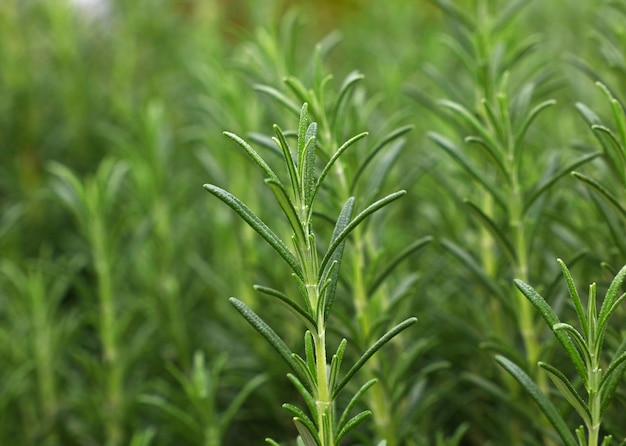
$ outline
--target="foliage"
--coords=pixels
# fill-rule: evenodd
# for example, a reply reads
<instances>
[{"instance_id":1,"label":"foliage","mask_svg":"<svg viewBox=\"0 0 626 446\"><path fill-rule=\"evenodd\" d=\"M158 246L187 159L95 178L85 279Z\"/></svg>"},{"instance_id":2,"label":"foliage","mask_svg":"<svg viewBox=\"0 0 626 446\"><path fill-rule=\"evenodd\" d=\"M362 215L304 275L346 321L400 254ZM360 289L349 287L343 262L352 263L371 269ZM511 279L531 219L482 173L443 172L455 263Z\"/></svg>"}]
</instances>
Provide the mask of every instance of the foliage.
<instances>
[{"instance_id":1,"label":"foliage","mask_svg":"<svg viewBox=\"0 0 626 446\"><path fill-rule=\"evenodd\" d=\"M619 284L626 255L626 136L623 4L619 1L443 0L321 0L313 3L296 0L109 0L94 10L69 0L0 1L0 445L251 445L269 437L287 444L416 445L532 445L620 443L626 436L623 420L626 396L621 376L626 322ZM579 283L597 282L587 298L577 293L572 276ZM596 289L608 292L595 303Z\"/></svg>"}]
</instances>

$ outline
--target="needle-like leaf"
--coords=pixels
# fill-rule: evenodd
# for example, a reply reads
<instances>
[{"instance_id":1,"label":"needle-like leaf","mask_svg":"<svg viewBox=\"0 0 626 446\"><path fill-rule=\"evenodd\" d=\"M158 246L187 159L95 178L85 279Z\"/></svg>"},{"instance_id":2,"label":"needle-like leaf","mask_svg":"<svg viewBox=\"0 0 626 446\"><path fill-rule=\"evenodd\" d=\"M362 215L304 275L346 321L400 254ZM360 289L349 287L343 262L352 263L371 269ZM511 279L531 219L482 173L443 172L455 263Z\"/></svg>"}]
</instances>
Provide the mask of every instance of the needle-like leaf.
<instances>
[{"instance_id":1,"label":"needle-like leaf","mask_svg":"<svg viewBox=\"0 0 626 446\"><path fill-rule=\"evenodd\" d=\"M535 401L551 423L566 446L577 446L577 442L569 430L565 422L555 407L545 396L539 388L523 370L505 357L499 355L495 358L497 363L501 365L506 370L522 385L534 401Z\"/></svg>"},{"instance_id":2,"label":"needle-like leaf","mask_svg":"<svg viewBox=\"0 0 626 446\"><path fill-rule=\"evenodd\" d=\"M346 374L342 380L333 391L333 398L338 394L360 368L381 348L402 331L417 322L417 318L413 317L398 324L385 334L364 353L354 365Z\"/></svg>"},{"instance_id":3,"label":"needle-like leaf","mask_svg":"<svg viewBox=\"0 0 626 446\"><path fill-rule=\"evenodd\" d=\"M302 277L302 271L300 266L296 259L281 239L255 214L240 200L233 195L217 186L206 183L203 187L230 207L270 245L292 269L297 276Z\"/></svg>"}]
</instances>

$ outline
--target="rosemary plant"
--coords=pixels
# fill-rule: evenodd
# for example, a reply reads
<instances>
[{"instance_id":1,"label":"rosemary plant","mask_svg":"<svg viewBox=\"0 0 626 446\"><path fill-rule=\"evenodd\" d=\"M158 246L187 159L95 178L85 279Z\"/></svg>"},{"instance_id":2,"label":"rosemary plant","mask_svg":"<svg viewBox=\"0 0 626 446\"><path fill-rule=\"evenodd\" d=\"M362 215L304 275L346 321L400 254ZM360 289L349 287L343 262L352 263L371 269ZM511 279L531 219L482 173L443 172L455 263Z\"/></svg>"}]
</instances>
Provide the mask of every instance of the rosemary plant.
<instances>
[{"instance_id":1,"label":"rosemary plant","mask_svg":"<svg viewBox=\"0 0 626 446\"><path fill-rule=\"evenodd\" d=\"M287 184L283 183L272 167L243 139L231 133L224 134L236 142L269 177L264 181L271 189L292 231L291 241L295 252L289 249L287 244L239 199L216 185L204 184L205 189L229 206L269 244L289 267L300 291L300 302L277 290L259 285L254 286L256 290L284 304L307 328L304 337L305 352L304 357L292 352L276 332L244 303L233 297L230 302L241 314L272 346L292 370L287 376L302 396L309 413L290 403L282 405L292 416L301 440L307 446L332 446L340 444L345 435L372 413L368 409L351 417L352 410L366 391L376 382L372 379L363 384L343 410L334 407L337 397L347 384L372 355L395 336L415 322L415 318L407 319L393 328L372 345L342 378L340 371L347 342L344 338L339 344L329 364L327 333L338 284L340 267L347 238L365 219L405 194L405 191L398 191L372 203L354 217L355 198L351 197L345 203L337 219L331 239L325 252L320 255L313 225L316 198L329 172L342 154L368 133L361 133L351 138L338 148L317 176L316 171L317 122L309 123L307 102L303 104L300 113L297 134L297 146L294 153L285 134L278 126L274 126L275 135L274 140L280 150L289 179ZM270 444L278 444L268 438Z\"/></svg>"},{"instance_id":2,"label":"rosemary plant","mask_svg":"<svg viewBox=\"0 0 626 446\"><path fill-rule=\"evenodd\" d=\"M566 280L569 292L578 319L579 329L568 323L561 322L554 311L541 295L525 282L516 279L514 283L542 317L551 330L573 364L578 376L576 380L570 380L563 371L550 364L539 361L539 366L544 369L561 394L575 410L582 420L584 425L577 428L574 436L557 409L523 369L510 360L502 356L497 356L496 361L510 373L527 391L553 425L563 443L567 446L608 446L612 441L612 435L601 436L603 415L619 385L626 369L626 338L614 353L607 364L604 359L607 353L604 343L609 325L609 320L626 297L626 293L620 293L626 274L626 266L621 269L614 278L599 308L597 304L596 291L596 283L590 285L586 311L569 270L563 261L557 260ZM576 388L577 381L581 383L586 395L585 399ZM618 444L626 444L626 438Z\"/></svg>"}]
</instances>

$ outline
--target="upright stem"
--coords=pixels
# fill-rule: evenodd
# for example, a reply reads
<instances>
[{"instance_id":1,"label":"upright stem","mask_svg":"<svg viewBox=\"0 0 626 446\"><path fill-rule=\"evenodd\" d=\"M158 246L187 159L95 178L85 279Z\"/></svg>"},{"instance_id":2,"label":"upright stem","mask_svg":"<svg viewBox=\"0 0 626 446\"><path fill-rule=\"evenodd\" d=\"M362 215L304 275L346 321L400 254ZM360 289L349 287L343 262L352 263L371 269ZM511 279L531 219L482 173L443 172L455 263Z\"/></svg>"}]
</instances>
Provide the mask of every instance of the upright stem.
<instances>
[{"instance_id":1,"label":"upright stem","mask_svg":"<svg viewBox=\"0 0 626 446\"><path fill-rule=\"evenodd\" d=\"M321 304L322 310L317 312L317 324L316 331L313 335L316 367L316 399L318 434L323 446L334 446L334 420L332 394L329 384L327 372L326 333L325 313L323 309L324 302L320 302L320 290L318 282L318 276L319 266L314 237L307 217L308 211L305 206L300 206L300 218L303 225L306 238L306 245L303 251L304 255L301 261L303 269L305 287L311 308L315 311Z\"/></svg>"},{"instance_id":2,"label":"upright stem","mask_svg":"<svg viewBox=\"0 0 626 446\"><path fill-rule=\"evenodd\" d=\"M122 432L120 420L122 391L121 387L122 371L119 364L117 340L116 313L113 292L113 283L110 259L108 255L107 240L104 225L101 216L96 214L92 217L90 232L90 239L97 278L98 294L100 310L100 333L103 351L103 359L106 383L106 398L104 410L106 441L106 446L116 446L122 443Z\"/></svg>"}]
</instances>

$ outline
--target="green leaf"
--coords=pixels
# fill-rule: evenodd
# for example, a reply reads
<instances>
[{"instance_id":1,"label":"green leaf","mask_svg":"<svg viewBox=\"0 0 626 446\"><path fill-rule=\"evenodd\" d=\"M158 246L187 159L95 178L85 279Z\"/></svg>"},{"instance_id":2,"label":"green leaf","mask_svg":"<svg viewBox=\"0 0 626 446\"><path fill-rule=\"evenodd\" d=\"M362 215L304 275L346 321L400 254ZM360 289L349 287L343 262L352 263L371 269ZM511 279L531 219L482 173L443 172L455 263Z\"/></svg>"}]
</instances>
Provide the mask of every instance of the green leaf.
<instances>
[{"instance_id":1,"label":"green leaf","mask_svg":"<svg viewBox=\"0 0 626 446\"><path fill-rule=\"evenodd\" d=\"M476 118L474 114L465 107L459 103L443 99L439 101L440 105L455 112L474 128L485 141L487 146L491 147L493 149L499 147L497 140L495 140L491 132Z\"/></svg>"},{"instance_id":2,"label":"green leaf","mask_svg":"<svg viewBox=\"0 0 626 446\"><path fill-rule=\"evenodd\" d=\"M355 364L346 374L343 379L332 392L333 400L343 388L360 368L382 347L402 331L417 322L417 318L412 317L407 319L394 327L384 335L365 352Z\"/></svg>"},{"instance_id":3,"label":"green leaf","mask_svg":"<svg viewBox=\"0 0 626 446\"><path fill-rule=\"evenodd\" d=\"M340 267L342 262L345 243L345 239L343 242L339 243L329 260L328 266L325 270L321 269L322 275L319 282L330 280L324 294L324 320L326 321L330 314L334 301L339 278ZM351 196L344 205L337 219L331 240L331 245L349 224L353 212L355 199ZM332 267L333 263L336 266Z\"/></svg>"},{"instance_id":4,"label":"green leaf","mask_svg":"<svg viewBox=\"0 0 626 446\"><path fill-rule=\"evenodd\" d=\"M500 189L496 187L488 181L485 174L477 168L471 162L453 142L446 138L434 132L429 132L427 136L434 142L443 149L464 169L469 173L471 177L484 187L494 198L497 203L505 209L507 208L506 201Z\"/></svg>"},{"instance_id":5,"label":"green leaf","mask_svg":"<svg viewBox=\"0 0 626 446\"><path fill-rule=\"evenodd\" d=\"M561 259L557 259L557 262L561 268L561 269L566 280L570 296L571 296L583 333L589 333L587 319L585 315L581 299L578 292L570 272L565 263Z\"/></svg>"},{"instance_id":6,"label":"green leaf","mask_svg":"<svg viewBox=\"0 0 626 446\"><path fill-rule=\"evenodd\" d=\"M437 6L450 17L454 19L466 27L470 29L475 29L476 24L472 17L460 8L453 2L449 0L430 0Z\"/></svg>"},{"instance_id":7,"label":"green leaf","mask_svg":"<svg viewBox=\"0 0 626 446\"><path fill-rule=\"evenodd\" d=\"M402 261L414 253L419 251L433 240L433 236L425 236L412 243L391 260L387 265L372 281L368 288L368 294L373 295L383 282Z\"/></svg>"},{"instance_id":8,"label":"green leaf","mask_svg":"<svg viewBox=\"0 0 626 446\"><path fill-rule=\"evenodd\" d=\"M314 368L312 372L308 365L306 361L296 353L292 353L292 358L297 366L299 371L301 372L302 376L306 377L306 381L304 383L309 390L313 392L315 388L316 390L317 382L315 370Z\"/></svg>"},{"instance_id":9,"label":"green leaf","mask_svg":"<svg viewBox=\"0 0 626 446\"><path fill-rule=\"evenodd\" d=\"M340 343L335 354L332 357L330 366L329 377L329 383L328 385L332 392L338 380L341 365L343 358L344 353L347 345L347 341L344 337Z\"/></svg>"},{"instance_id":10,"label":"green leaf","mask_svg":"<svg viewBox=\"0 0 626 446\"><path fill-rule=\"evenodd\" d=\"M372 415L372 413L370 410L366 410L361 412L347 421L345 425L338 433L336 437L335 444L339 444L342 439L348 432L354 428L368 417Z\"/></svg>"},{"instance_id":11,"label":"green leaf","mask_svg":"<svg viewBox=\"0 0 626 446\"><path fill-rule=\"evenodd\" d=\"M266 179L265 182L271 189L275 196L284 214L287 218L299 245L306 244L306 235L297 211L293 203L289 197L283 185L279 182L272 179Z\"/></svg>"},{"instance_id":12,"label":"green leaf","mask_svg":"<svg viewBox=\"0 0 626 446\"><path fill-rule=\"evenodd\" d=\"M287 109L291 111L297 116L300 111L300 107L292 100L284 94L278 90L272 87L258 84L253 87L256 91L266 94L271 97L275 99L280 103L284 105Z\"/></svg>"},{"instance_id":13,"label":"green leaf","mask_svg":"<svg viewBox=\"0 0 626 446\"><path fill-rule=\"evenodd\" d=\"M266 437L265 442L271 445L272 446L281 446L278 443L273 440L269 438L267 438Z\"/></svg>"},{"instance_id":14,"label":"green leaf","mask_svg":"<svg viewBox=\"0 0 626 446\"><path fill-rule=\"evenodd\" d=\"M492 28L492 32L496 32L506 27L519 11L525 6L531 2L528 0L512 0L514 1L507 2L499 12L493 23Z\"/></svg>"},{"instance_id":15,"label":"green leaf","mask_svg":"<svg viewBox=\"0 0 626 446\"><path fill-rule=\"evenodd\" d=\"M300 381L308 382L307 376L302 374L300 367L293 358L293 354L284 342L257 314L241 301L233 297L229 299L231 303L237 310L269 343L287 364L288 364Z\"/></svg>"},{"instance_id":16,"label":"green leaf","mask_svg":"<svg viewBox=\"0 0 626 446\"><path fill-rule=\"evenodd\" d=\"M613 359L603 376L599 388L602 394L602 411L604 411L618 386L623 376L626 369L626 352L622 352L620 355Z\"/></svg>"},{"instance_id":17,"label":"green leaf","mask_svg":"<svg viewBox=\"0 0 626 446\"><path fill-rule=\"evenodd\" d=\"M185 411L181 409L159 396L155 395L140 395L137 400L141 403L151 405L157 407L166 413L170 417L181 423L184 427L195 434L193 435L202 436L202 430L194 418Z\"/></svg>"},{"instance_id":18,"label":"green leaf","mask_svg":"<svg viewBox=\"0 0 626 446\"><path fill-rule=\"evenodd\" d=\"M519 128L515 136L514 143L515 147L521 146L524 137L528 129L536 117L544 110L551 106L555 105L557 101L552 99L542 102L533 108L528 114Z\"/></svg>"},{"instance_id":19,"label":"green leaf","mask_svg":"<svg viewBox=\"0 0 626 446\"><path fill-rule=\"evenodd\" d=\"M287 247L269 227L240 200L236 197L223 189L211 184L205 184L203 187L230 207L275 250L300 278L302 278L302 270L296 259Z\"/></svg>"},{"instance_id":20,"label":"green leaf","mask_svg":"<svg viewBox=\"0 0 626 446\"><path fill-rule=\"evenodd\" d=\"M346 406L337 424L337 429L342 430L345 426L348 420L350 413L368 389L377 383L377 379L371 379L363 384L359 389L352 397L349 402Z\"/></svg>"},{"instance_id":21,"label":"green leaf","mask_svg":"<svg viewBox=\"0 0 626 446\"><path fill-rule=\"evenodd\" d=\"M506 134L504 126L504 116L498 116L493 107L487 99L482 98L480 102L484 109L487 118L492 129L499 141L506 141ZM478 138L484 141L484 147L488 150L489 154L504 171L506 173L501 157L501 153L497 150L501 148L500 144L490 145L484 138ZM494 143L498 141L495 138Z\"/></svg>"},{"instance_id":22,"label":"green leaf","mask_svg":"<svg viewBox=\"0 0 626 446\"><path fill-rule=\"evenodd\" d=\"M342 83L336 96L331 107L331 116L338 122L340 108L353 90L357 83L364 79L364 75L357 71L351 71L346 77Z\"/></svg>"},{"instance_id":23,"label":"green leaf","mask_svg":"<svg viewBox=\"0 0 626 446\"><path fill-rule=\"evenodd\" d=\"M578 172L572 172L571 175L575 178L583 182L589 187L597 192L607 200L619 213L621 217L626 219L626 210L621 205L618 199L602 185L595 180L585 175Z\"/></svg>"},{"instance_id":24,"label":"green leaf","mask_svg":"<svg viewBox=\"0 0 626 446\"><path fill-rule=\"evenodd\" d=\"M624 152L624 149L612 131L608 128L602 125L592 125L592 130L604 138L599 138L603 145L606 154L610 161L610 166L618 176L622 184L626 183L626 178L624 175L624 167L626 164L626 156ZM605 139L609 142L607 144L603 143Z\"/></svg>"},{"instance_id":25,"label":"green leaf","mask_svg":"<svg viewBox=\"0 0 626 446\"><path fill-rule=\"evenodd\" d=\"M583 420L586 426L591 426L591 415L586 404L564 374L554 367L549 364L540 361L539 366L544 369L560 392L581 417Z\"/></svg>"},{"instance_id":26,"label":"green leaf","mask_svg":"<svg viewBox=\"0 0 626 446\"><path fill-rule=\"evenodd\" d=\"M626 264L615 276L611 283L601 307L598 318L598 331L603 333L605 331L606 323L616 308L614 302L623 300L623 296L617 297L619 292L626 277Z\"/></svg>"},{"instance_id":27,"label":"green leaf","mask_svg":"<svg viewBox=\"0 0 626 446\"><path fill-rule=\"evenodd\" d=\"M596 85L604 92L608 99L611 105L614 120L617 126L620 137L620 143L619 145L623 147L621 153L623 161L626 161L625 157L626 153L623 152L624 148L624 144L626 144L626 115L623 108L621 104L613 95L608 87L604 84L600 82L596 82Z\"/></svg>"},{"instance_id":28,"label":"green leaf","mask_svg":"<svg viewBox=\"0 0 626 446\"><path fill-rule=\"evenodd\" d=\"M308 104L304 102L300 111L298 127L298 158L298 165L302 172L303 169L305 148L307 141L308 114Z\"/></svg>"},{"instance_id":29,"label":"green leaf","mask_svg":"<svg viewBox=\"0 0 626 446\"><path fill-rule=\"evenodd\" d=\"M600 119L595 112L582 103L576 103L575 106L578 111L586 122L591 126L602 123Z\"/></svg>"},{"instance_id":30,"label":"green leaf","mask_svg":"<svg viewBox=\"0 0 626 446\"><path fill-rule=\"evenodd\" d=\"M242 389L238 392L236 396L230 403L226 409L222 414L219 421L220 427L220 431L224 433L251 393L262 384L267 381L267 375L257 375L251 380L246 382Z\"/></svg>"},{"instance_id":31,"label":"green leaf","mask_svg":"<svg viewBox=\"0 0 626 446\"><path fill-rule=\"evenodd\" d=\"M461 261L486 288L495 296L502 296L505 294L496 281L487 274L481 264L469 253L460 246L449 240L441 240L441 245Z\"/></svg>"},{"instance_id":32,"label":"green leaf","mask_svg":"<svg viewBox=\"0 0 626 446\"><path fill-rule=\"evenodd\" d=\"M491 234L498 243L500 247L507 256L512 265L517 262L517 258L514 247L508 239L507 235L497 226L495 222L476 205L468 200L464 200L464 202L472 212Z\"/></svg>"},{"instance_id":33,"label":"green leaf","mask_svg":"<svg viewBox=\"0 0 626 446\"><path fill-rule=\"evenodd\" d=\"M296 406L288 403L283 403L282 407L304 423L310 431L316 434L317 428L313 421L309 417L306 413Z\"/></svg>"},{"instance_id":34,"label":"green leaf","mask_svg":"<svg viewBox=\"0 0 626 446\"><path fill-rule=\"evenodd\" d=\"M328 263L331 259L335 251L338 247L355 228L364 220L369 216L392 202L406 194L406 191L403 190L390 194L367 207L352 220L331 243L320 264L320 271L323 271Z\"/></svg>"},{"instance_id":35,"label":"green leaf","mask_svg":"<svg viewBox=\"0 0 626 446\"><path fill-rule=\"evenodd\" d=\"M399 138L413 129L415 127L412 125L407 125L402 127L401 127L394 130L384 137L383 140L374 147L374 149L369 152L364 161L362 161L357 170L354 176L352 183L351 190L353 190L359 179L361 175L362 175L366 168L378 153L391 142Z\"/></svg>"},{"instance_id":36,"label":"green leaf","mask_svg":"<svg viewBox=\"0 0 626 446\"><path fill-rule=\"evenodd\" d=\"M562 331L566 332L577 344L582 355L583 359L587 364L591 364L591 346L588 345L586 340L582 334L571 325L566 323L560 323L554 324L553 329L554 333ZM581 375L583 378L587 375Z\"/></svg>"},{"instance_id":37,"label":"green leaf","mask_svg":"<svg viewBox=\"0 0 626 446\"><path fill-rule=\"evenodd\" d=\"M539 388L524 371L515 364L504 357L499 355L495 357L497 363L501 365L506 370L522 385L534 401L535 401L551 423L566 446L577 446L577 442L569 430L565 422L554 406L543 394Z\"/></svg>"},{"instance_id":38,"label":"green leaf","mask_svg":"<svg viewBox=\"0 0 626 446\"><path fill-rule=\"evenodd\" d=\"M507 169L503 163L501 157L498 153L497 148L492 147L482 138L474 136L469 136L463 139L468 144L474 144L481 148L487 154L489 158L493 160L500 171L503 175L503 177L508 184L510 180L510 176Z\"/></svg>"},{"instance_id":39,"label":"green leaf","mask_svg":"<svg viewBox=\"0 0 626 446\"><path fill-rule=\"evenodd\" d=\"M318 193L322 183L332 167L342 154L357 141L369 135L366 131L351 138L342 144L337 151L333 154L328 162L320 174L315 185L313 194L312 198L313 200Z\"/></svg>"},{"instance_id":40,"label":"green leaf","mask_svg":"<svg viewBox=\"0 0 626 446\"><path fill-rule=\"evenodd\" d=\"M313 113L315 114L319 111L315 109L313 101L312 92L308 91L301 81L297 78L292 76L288 76L284 81L285 83L291 90L296 96L301 103L310 103Z\"/></svg>"},{"instance_id":41,"label":"green leaf","mask_svg":"<svg viewBox=\"0 0 626 446\"><path fill-rule=\"evenodd\" d=\"M296 389L300 394L305 402L309 410L313 414L317 412L317 406L315 400L311 393L305 387L302 383L294 374L288 373L287 377L292 383Z\"/></svg>"},{"instance_id":42,"label":"green leaf","mask_svg":"<svg viewBox=\"0 0 626 446\"><path fill-rule=\"evenodd\" d=\"M259 154L243 139L237 135L233 133L229 132L223 132L224 135L233 140L246 151L246 152L250 157L265 173L268 177L278 181L278 177L274 172Z\"/></svg>"},{"instance_id":43,"label":"green leaf","mask_svg":"<svg viewBox=\"0 0 626 446\"><path fill-rule=\"evenodd\" d=\"M311 332L307 330L305 333L304 338L305 350L306 364L309 371L312 375L316 375L315 352L314 354L313 338Z\"/></svg>"},{"instance_id":44,"label":"green leaf","mask_svg":"<svg viewBox=\"0 0 626 446\"><path fill-rule=\"evenodd\" d=\"M294 199L297 203L300 199L300 189L298 173L296 165L295 165L292 153L283 131L276 125L274 125L274 130L276 137L272 138L281 151L289 174L292 191L294 195Z\"/></svg>"},{"instance_id":45,"label":"green leaf","mask_svg":"<svg viewBox=\"0 0 626 446\"><path fill-rule=\"evenodd\" d=\"M601 152L594 152L575 159L564 167L558 172L552 176L548 180L537 186L526 200L524 204L524 215L527 211L537 199L560 179L570 173L575 169L600 156Z\"/></svg>"},{"instance_id":46,"label":"green leaf","mask_svg":"<svg viewBox=\"0 0 626 446\"><path fill-rule=\"evenodd\" d=\"M293 421L297 429L299 434L303 441L306 446L322 446L322 444L317 433L308 426L304 420L298 417L294 417Z\"/></svg>"},{"instance_id":47,"label":"green leaf","mask_svg":"<svg viewBox=\"0 0 626 446\"><path fill-rule=\"evenodd\" d=\"M296 315L301 318L309 330L316 331L316 323L314 319L304 309L283 293L277 290L267 287L259 285L254 285L253 287L255 290L267 295L274 297L277 299Z\"/></svg>"},{"instance_id":48,"label":"green leaf","mask_svg":"<svg viewBox=\"0 0 626 446\"><path fill-rule=\"evenodd\" d=\"M557 316L545 300L530 286L518 279L515 279L514 282L517 287L539 312L556 337L563 347L573 363L579 375L586 383L587 377L587 373L586 368L580 354L572 342L569 336L562 330L556 330L554 327L561 323Z\"/></svg>"},{"instance_id":49,"label":"green leaf","mask_svg":"<svg viewBox=\"0 0 626 446\"><path fill-rule=\"evenodd\" d=\"M315 196L315 188L316 144L317 123L311 123L306 132L306 142L304 147L302 171L303 176L302 185L303 190L302 195L305 205L308 209L312 208L313 200Z\"/></svg>"}]
</instances>

